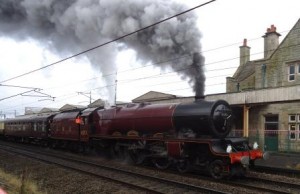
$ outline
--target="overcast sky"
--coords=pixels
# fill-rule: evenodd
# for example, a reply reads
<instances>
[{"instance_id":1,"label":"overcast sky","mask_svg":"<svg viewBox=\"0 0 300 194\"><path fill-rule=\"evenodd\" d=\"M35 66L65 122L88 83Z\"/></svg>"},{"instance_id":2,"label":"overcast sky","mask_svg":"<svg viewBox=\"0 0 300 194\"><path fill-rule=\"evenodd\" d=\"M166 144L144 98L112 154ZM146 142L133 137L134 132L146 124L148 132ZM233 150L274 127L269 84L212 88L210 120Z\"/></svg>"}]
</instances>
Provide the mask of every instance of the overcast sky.
<instances>
[{"instance_id":1,"label":"overcast sky","mask_svg":"<svg viewBox=\"0 0 300 194\"><path fill-rule=\"evenodd\" d=\"M210 4L193 11L198 15L197 25L202 35L200 40L202 47L202 54L205 58L206 84L205 94L212 94L225 92L226 77L232 76L239 64L239 48L244 38L248 38L248 44L251 48L251 60L263 58L263 36L267 28L274 24L281 35L280 42L299 19L300 0L294 0L218 0ZM91 66L87 57L83 55L53 66L42 71L36 72L1 84L40 88L42 93L55 97L55 101L50 101L49 98L38 97L18 96L0 101L0 112L7 114L16 112L21 115L25 107L40 107L45 106L59 108L67 103L74 104L87 105L89 101L88 97L79 94L76 92L91 92L93 100L100 98L106 99L108 93L104 90L108 87L115 91L115 84L108 84L103 81L102 75ZM136 61L135 51L128 49L118 53L116 64L118 68L116 84L117 101L129 101L149 91L155 91L183 96L193 96L194 93L187 81L181 80L179 76L170 69L163 70L153 67L151 63L143 64ZM48 47L43 46L39 40L16 40L7 35L0 37L0 51L1 55L0 66L0 82L60 60L63 56L58 56ZM0 86L0 100L19 93L29 91L29 89L16 88ZM189 8L206 2L202 0L176 1L184 2ZM42 95L32 92L28 95ZM100 49L92 52L102 52ZM111 103L115 99L108 99Z\"/></svg>"}]
</instances>

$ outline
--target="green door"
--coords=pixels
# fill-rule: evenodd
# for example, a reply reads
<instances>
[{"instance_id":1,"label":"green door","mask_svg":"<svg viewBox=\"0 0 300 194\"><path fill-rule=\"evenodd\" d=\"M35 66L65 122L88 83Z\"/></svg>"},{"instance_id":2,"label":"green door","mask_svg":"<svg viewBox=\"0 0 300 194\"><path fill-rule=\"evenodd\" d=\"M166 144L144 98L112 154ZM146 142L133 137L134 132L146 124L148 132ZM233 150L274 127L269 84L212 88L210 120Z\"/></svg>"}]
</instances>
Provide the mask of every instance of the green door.
<instances>
[{"instance_id":1,"label":"green door","mask_svg":"<svg viewBox=\"0 0 300 194\"><path fill-rule=\"evenodd\" d=\"M278 151L278 115L267 115L269 116L265 116L265 147L264 145L265 151Z\"/></svg>"}]
</instances>

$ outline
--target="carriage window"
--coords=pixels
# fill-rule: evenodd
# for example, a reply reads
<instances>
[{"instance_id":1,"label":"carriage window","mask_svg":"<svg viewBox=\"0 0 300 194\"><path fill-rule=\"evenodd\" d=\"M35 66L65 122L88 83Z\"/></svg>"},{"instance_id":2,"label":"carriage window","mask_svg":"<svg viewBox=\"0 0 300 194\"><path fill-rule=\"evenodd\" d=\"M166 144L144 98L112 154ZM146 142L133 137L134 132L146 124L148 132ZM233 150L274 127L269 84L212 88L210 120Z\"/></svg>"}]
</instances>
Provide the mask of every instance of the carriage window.
<instances>
[{"instance_id":1,"label":"carriage window","mask_svg":"<svg viewBox=\"0 0 300 194\"><path fill-rule=\"evenodd\" d=\"M45 130L45 122L42 122L42 132L46 131Z\"/></svg>"},{"instance_id":2,"label":"carriage window","mask_svg":"<svg viewBox=\"0 0 300 194\"><path fill-rule=\"evenodd\" d=\"M37 123L34 123L34 131L37 131Z\"/></svg>"}]
</instances>

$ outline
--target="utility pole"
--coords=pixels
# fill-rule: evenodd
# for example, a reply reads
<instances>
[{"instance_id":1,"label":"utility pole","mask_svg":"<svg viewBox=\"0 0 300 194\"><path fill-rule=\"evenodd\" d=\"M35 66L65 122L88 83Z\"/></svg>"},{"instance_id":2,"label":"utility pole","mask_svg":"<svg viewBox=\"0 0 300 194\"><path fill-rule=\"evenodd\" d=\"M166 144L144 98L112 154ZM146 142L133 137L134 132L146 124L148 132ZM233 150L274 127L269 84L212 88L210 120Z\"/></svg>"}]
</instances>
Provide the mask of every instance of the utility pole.
<instances>
[{"instance_id":1,"label":"utility pole","mask_svg":"<svg viewBox=\"0 0 300 194\"><path fill-rule=\"evenodd\" d=\"M78 95L82 95L89 98L89 102L91 105L92 100L95 100L93 99L92 98L91 91L89 92L78 92L77 91ZM88 95L89 95L89 96L88 97Z\"/></svg>"},{"instance_id":2,"label":"utility pole","mask_svg":"<svg viewBox=\"0 0 300 194\"><path fill-rule=\"evenodd\" d=\"M115 89L114 102L115 106L117 106L117 81L118 83L117 76L117 72L116 70L115 81Z\"/></svg>"},{"instance_id":3,"label":"utility pole","mask_svg":"<svg viewBox=\"0 0 300 194\"><path fill-rule=\"evenodd\" d=\"M3 119L1 118L5 119L6 118L6 114L1 111L0 112L0 118Z\"/></svg>"}]
</instances>

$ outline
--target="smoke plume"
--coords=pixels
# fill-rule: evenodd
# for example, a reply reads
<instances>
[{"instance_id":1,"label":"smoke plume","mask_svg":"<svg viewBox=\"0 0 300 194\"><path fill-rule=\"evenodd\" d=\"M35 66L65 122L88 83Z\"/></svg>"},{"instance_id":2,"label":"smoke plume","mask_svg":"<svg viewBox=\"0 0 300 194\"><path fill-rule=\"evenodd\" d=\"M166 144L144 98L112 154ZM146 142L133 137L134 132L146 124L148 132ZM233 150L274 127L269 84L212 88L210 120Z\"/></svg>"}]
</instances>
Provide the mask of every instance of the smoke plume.
<instances>
[{"instance_id":1,"label":"smoke plume","mask_svg":"<svg viewBox=\"0 0 300 194\"><path fill-rule=\"evenodd\" d=\"M160 0L66 0L41 0L37 1L31 0L0 0L0 36L10 37L19 40L35 39L54 52L62 57L80 52L144 27L168 17L184 11L187 7L179 3L170 1ZM105 46L87 53L86 54L92 65L101 71L103 75L110 74L116 71L116 65L115 61L119 50L124 48L130 48L135 50L138 59L143 63L151 62L155 63L190 55L182 60L171 61L167 63L159 64L155 64L163 68L171 68L176 71L184 79L188 80L191 85L194 89L196 96L203 96L204 92L204 83L205 79L203 69L203 64L204 58L199 54L192 54L201 52L201 48L200 41L201 35L196 26L197 17L194 13L190 12L173 19L172 19L114 43ZM108 85L114 82L114 76L110 76L104 78ZM113 98L114 94L114 89L110 89L109 98Z\"/></svg>"}]
</instances>

